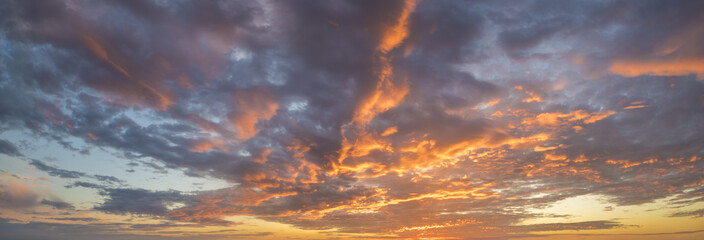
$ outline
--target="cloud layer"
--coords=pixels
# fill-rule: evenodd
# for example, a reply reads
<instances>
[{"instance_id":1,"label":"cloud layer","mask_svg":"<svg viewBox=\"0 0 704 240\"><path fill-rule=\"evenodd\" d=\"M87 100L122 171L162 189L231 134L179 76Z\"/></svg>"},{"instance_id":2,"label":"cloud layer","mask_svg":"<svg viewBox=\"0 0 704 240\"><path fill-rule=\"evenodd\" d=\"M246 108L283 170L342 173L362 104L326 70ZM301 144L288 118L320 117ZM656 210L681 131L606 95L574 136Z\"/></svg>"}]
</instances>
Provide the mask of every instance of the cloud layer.
<instances>
[{"instance_id":1,"label":"cloud layer","mask_svg":"<svg viewBox=\"0 0 704 240\"><path fill-rule=\"evenodd\" d=\"M26 158L29 165L54 177L75 181L72 186L97 190L104 200L92 209L112 214L132 214L188 224L232 225L227 216L251 216L304 229L392 235L398 237L464 237L467 232L477 233L474 237L503 237L524 232L627 228L614 219L522 225L523 220L547 217L530 211L575 196L604 195L616 206L632 206L667 198L671 206L682 207L704 201L700 194L704 191L704 47L704 5L696 1L530 1L526 2L392 1L5 1L0 3L0 133L20 129L62 145L68 151L90 156L90 148L111 149L127 162L159 162L165 169L183 171L189 176L227 180L232 187L206 191L147 190L125 186L120 178L59 168L35 159ZM2 208L42 204L63 210L75 209L70 203L44 199L12 182L0 188ZM22 158L27 148L11 140L0 140L0 154ZM701 216L701 210L675 213L670 217ZM43 228L66 226L41 223Z\"/></svg>"}]
</instances>

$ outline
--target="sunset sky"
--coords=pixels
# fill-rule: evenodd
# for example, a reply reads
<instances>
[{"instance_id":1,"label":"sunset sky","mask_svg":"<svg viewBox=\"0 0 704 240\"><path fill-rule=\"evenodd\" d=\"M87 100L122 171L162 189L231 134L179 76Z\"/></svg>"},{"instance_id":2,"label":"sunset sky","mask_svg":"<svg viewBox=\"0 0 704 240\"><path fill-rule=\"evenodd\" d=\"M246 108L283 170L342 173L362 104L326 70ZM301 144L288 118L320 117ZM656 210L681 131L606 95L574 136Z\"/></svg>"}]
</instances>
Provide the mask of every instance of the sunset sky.
<instances>
[{"instance_id":1,"label":"sunset sky","mask_svg":"<svg viewBox=\"0 0 704 240\"><path fill-rule=\"evenodd\" d=\"M566 239L687 240L704 239L704 1L571 1L315 0L169 1L25 0L0 0L0 240L346 239L508 239L559 240Z\"/></svg>"}]
</instances>

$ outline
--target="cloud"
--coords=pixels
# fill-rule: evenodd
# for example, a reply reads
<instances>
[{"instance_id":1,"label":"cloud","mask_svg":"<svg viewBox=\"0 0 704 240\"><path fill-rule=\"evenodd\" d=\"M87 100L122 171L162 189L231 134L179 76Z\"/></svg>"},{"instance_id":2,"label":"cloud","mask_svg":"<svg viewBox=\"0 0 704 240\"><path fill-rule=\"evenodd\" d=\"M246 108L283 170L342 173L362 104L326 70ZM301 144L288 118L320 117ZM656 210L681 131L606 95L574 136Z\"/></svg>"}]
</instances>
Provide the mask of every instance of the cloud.
<instances>
[{"instance_id":1,"label":"cloud","mask_svg":"<svg viewBox=\"0 0 704 240\"><path fill-rule=\"evenodd\" d=\"M696 218L703 217L704 215L704 209L699 209L697 210L687 211L677 212L670 215L668 216L671 217L688 217Z\"/></svg>"},{"instance_id":2,"label":"cloud","mask_svg":"<svg viewBox=\"0 0 704 240\"><path fill-rule=\"evenodd\" d=\"M50 176L54 176L62 178L67 178L71 179L80 178L86 176L86 174L81 172L66 170L53 167L49 166L38 160L32 159L30 162L30 164L40 170L47 172Z\"/></svg>"},{"instance_id":3,"label":"cloud","mask_svg":"<svg viewBox=\"0 0 704 240\"><path fill-rule=\"evenodd\" d=\"M128 213L137 214L143 214L147 215L162 216L168 212L168 208L170 204L188 202L188 196L175 191L150 191L142 189L103 189L100 194L107 198L103 203L95 207L94 209L110 213L124 214Z\"/></svg>"},{"instance_id":4,"label":"cloud","mask_svg":"<svg viewBox=\"0 0 704 240\"><path fill-rule=\"evenodd\" d=\"M693 74L697 76L698 79L704 79L704 67L700 67L704 65L704 59L694 59L692 60L675 60L653 61L619 61L615 62L610 66L609 70L613 73L628 77L635 77L643 75L664 76L677 76Z\"/></svg>"},{"instance_id":5,"label":"cloud","mask_svg":"<svg viewBox=\"0 0 704 240\"><path fill-rule=\"evenodd\" d=\"M71 204L66 202L58 201L53 201L45 199L42 199L40 203L46 205L53 207L53 208L61 210L74 209L74 206Z\"/></svg>"},{"instance_id":6,"label":"cloud","mask_svg":"<svg viewBox=\"0 0 704 240\"><path fill-rule=\"evenodd\" d=\"M5 140L0 140L0 153L2 153L11 156L22 156L22 155L17 148L13 143Z\"/></svg>"},{"instance_id":7,"label":"cloud","mask_svg":"<svg viewBox=\"0 0 704 240\"><path fill-rule=\"evenodd\" d=\"M69 221L75 221L92 222L97 221L100 219L94 218L90 218L72 217L61 217L59 218L49 218L52 220Z\"/></svg>"},{"instance_id":8,"label":"cloud","mask_svg":"<svg viewBox=\"0 0 704 240\"><path fill-rule=\"evenodd\" d=\"M587 221L589 222L565 223L560 223L538 224L518 226L510 227L511 231L521 232L534 231L549 231L572 230L577 230L600 229L609 229L614 228L623 227L623 225L617 222L613 221Z\"/></svg>"},{"instance_id":9,"label":"cloud","mask_svg":"<svg viewBox=\"0 0 704 240\"><path fill-rule=\"evenodd\" d=\"M3 217L0 222L0 229L3 233L3 237L8 237L14 239L43 240L94 239L107 239L112 240L127 239L148 240L153 239L160 240L183 239L215 239L225 237L230 237L265 236L269 234L261 233L246 234L242 233L214 232L208 232L199 236L190 235L184 236L171 236L145 235L138 233L139 229L134 232L119 232L119 230L130 226L126 224L114 223L97 223L87 222L75 224L61 223L53 223L37 221L25 222L18 222Z\"/></svg>"},{"instance_id":10,"label":"cloud","mask_svg":"<svg viewBox=\"0 0 704 240\"><path fill-rule=\"evenodd\" d=\"M604 112L599 112L591 114L583 110L580 110L569 113L542 113L538 115L533 118L529 118L523 119L522 124L534 125L547 126L565 126L564 121L570 121L568 122L578 121L582 121L586 124L594 123L616 113L617 112L612 111Z\"/></svg>"},{"instance_id":11,"label":"cloud","mask_svg":"<svg viewBox=\"0 0 704 240\"><path fill-rule=\"evenodd\" d=\"M231 120L236 126L238 130L238 138L245 140L250 138L256 134L259 130L256 128L256 124L261 120L267 120L274 116L279 106L277 102L273 97L274 95L264 88L257 88L255 89L238 91L234 94L236 99L234 106L237 108L236 113L232 114Z\"/></svg>"},{"instance_id":12,"label":"cloud","mask_svg":"<svg viewBox=\"0 0 704 240\"><path fill-rule=\"evenodd\" d=\"M114 184L121 184L124 182L118 178L112 176L98 175L90 175L83 172L80 172L62 169L50 166L40 161L35 159L31 159L30 164L40 170L45 172L51 176L55 176L57 177L69 179L90 178L97 180L103 183Z\"/></svg>"},{"instance_id":13,"label":"cloud","mask_svg":"<svg viewBox=\"0 0 704 240\"><path fill-rule=\"evenodd\" d=\"M615 206L643 204L670 197L678 207L702 201L702 149L704 121L704 84L701 80L701 3L693 1L643 2L590 2L534 1L520 3L436 1L327 1L291 2L245 1L172 2L124 1L46 2L8 1L0 7L0 73L0 132L23 131L33 137L50 140L91 160L93 147L116 154L116 158L154 168L154 174L185 172L188 176L227 181L233 185L216 190L185 192L124 186L128 176L108 176L71 170L71 163L61 159L61 168L31 158L29 164L51 176L75 181L66 186L93 188L103 199L93 208L108 214L132 214L171 222L163 224L131 225L132 229L167 229L176 225L235 225L226 216L243 215L303 228L348 233L388 234L406 238L452 238L476 231L479 238L500 238L529 232L629 228L615 221L519 225L522 221L545 216L528 213L528 209L542 208L561 200L587 194L603 195ZM59 209L71 209L68 203L44 199L31 189L5 184L2 204L9 206L47 205ZM22 231L34 226L49 232L87 229L78 226L34 222L25 224L5 223ZM1 140L0 153L21 157L15 142ZM90 225L109 232L114 226ZM111 235L87 231L87 236ZM697 216L685 212L671 215Z\"/></svg>"},{"instance_id":14,"label":"cloud","mask_svg":"<svg viewBox=\"0 0 704 240\"><path fill-rule=\"evenodd\" d=\"M21 182L10 179L9 181L4 181L0 182L0 207L12 209L17 208L31 207L36 206L39 202L39 194L37 193L27 185L21 183Z\"/></svg>"}]
</instances>

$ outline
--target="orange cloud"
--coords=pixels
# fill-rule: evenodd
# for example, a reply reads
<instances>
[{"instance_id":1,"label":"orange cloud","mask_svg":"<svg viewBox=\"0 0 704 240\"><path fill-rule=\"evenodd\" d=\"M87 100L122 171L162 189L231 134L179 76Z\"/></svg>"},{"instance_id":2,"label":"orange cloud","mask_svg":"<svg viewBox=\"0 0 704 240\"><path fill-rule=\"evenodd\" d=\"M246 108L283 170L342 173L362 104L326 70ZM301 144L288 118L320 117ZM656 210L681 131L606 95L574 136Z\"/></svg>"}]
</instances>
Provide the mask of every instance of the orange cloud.
<instances>
[{"instance_id":1,"label":"orange cloud","mask_svg":"<svg viewBox=\"0 0 704 240\"><path fill-rule=\"evenodd\" d=\"M553 138L552 134L548 133L540 133L538 134L532 135L524 137L516 138L512 138L507 140L502 143L507 145L512 149L522 149L533 148Z\"/></svg>"},{"instance_id":2,"label":"orange cloud","mask_svg":"<svg viewBox=\"0 0 704 240\"><path fill-rule=\"evenodd\" d=\"M110 64L114 69L121 73L125 76L129 78L133 77L123 68L119 65L112 61L108 56L108 54L106 50L91 37L90 36L83 34L82 38L84 42L87 46L96 56Z\"/></svg>"},{"instance_id":3,"label":"orange cloud","mask_svg":"<svg viewBox=\"0 0 704 240\"><path fill-rule=\"evenodd\" d=\"M535 146L533 150L536 152L548 151L557 149L558 147L559 146L543 147L539 146Z\"/></svg>"},{"instance_id":4,"label":"orange cloud","mask_svg":"<svg viewBox=\"0 0 704 240\"><path fill-rule=\"evenodd\" d=\"M256 88L249 90L240 90L235 93L235 104L236 109L235 113L231 116L230 121L234 124L237 129L237 135L238 139L243 140L249 139L258 133L259 129L256 128L256 124L261 120L267 120L274 116L279 107L278 101L271 92L263 88Z\"/></svg>"},{"instance_id":5,"label":"orange cloud","mask_svg":"<svg viewBox=\"0 0 704 240\"><path fill-rule=\"evenodd\" d=\"M395 24L384 31L381 40L376 49L379 55L376 60L379 69L377 75L378 80L375 88L370 95L360 102L356 108L351 122L342 127L341 131L343 138L342 146L338 162L342 163L346 158L364 156L375 150L387 149L387 143L383 140L376 139L375 134L370 133L366 125L370 121L378 114L388 110L398 105L410 90L406 78L396 79L393 78L394 73L391 58L388 53L397 47L404 41L408 34L408 23L410 14L414 11L417 1L413 0L407 0L400 15L396 20ZM348 138L347 134L355 135Z\"/></svg>"},{"instance_id":6,"label":"orange cloud","mask_svg":"<svg viewBox=\"0 0 704 240\"><path fill-rule=\"evenodd\" d=\"M696 24L692 24L683 29L676 34L667 37L662 43L657 46L649 58L645 59L621 59L613 62L609 69L612 73L628 77L634 77L642 75L667 76L680 76L684 75L695 74L698 80L704 80L704 58L700 57L703 50L701 42L704 38L704 24L701 24L701 16Z\"/></svg>"},{"instance_id":7,"label":"orange cloud","mask_svg":"<svg viewBox=\"0 0 704 240\"><path fill-rule=\"evenodd\" d=\"M469 219L458 219L460 220L450 221L440 224L436 224L419 226L409 227L405 227L395 230L395 232L416 231L424 231L429 229L444 228L461 226L465 225L481 223L480 221Z\"/></svg>"},{"instance_id":8,"label":"orange cloud","mask_svg":"<svg viewBox=\"0 0 704 240\"><path fill-rule=\"evenodd\" d=\"M387 53L395 48L404 41L408 34L408 21L411 13L414 11L418 1L416 0L406 0L404 3L404 7L399 17L394 25L384 31L382 39L380 43L377 47L377 51L383 53Z\"/></svg>"},{"instance_id":9,"label":"orange cloud","mask_svg":"<svg viewBox=\"0 0 704 240\"><path fill-rule=\"evenodd\" d=\"M158 90L151 84L141 80L142 76L135 77L126 70L122 65L117 63L115 59L125 59L120 55L119 51L111 50L112 48L106 47L105 41L99 41L87 34L82 34L81 38L84 44L92 53L126 78L132 83L137 85L135 90L133 85L119 85L119 87L98 85L94 86L100 90L117 95L118 100L126 100L131 104L137 104L144 103L145 99L154 98L156 101L150 104L154 109L163 111L169 108L173 103L173 99L171 98L165 86ZM140 93L145 92L152 96L145 96Z\"/></svg>"},{"instance_id":10,"label":"orange cloud","mask_svg":"<svg viewBox=\"0 0 704 240\"><path fill-rule=\"evenodd\" d=\"M398 132L398 128L395 126L393 127L388 128L380 135L384 136L388 136L393 134L397 132Z\"/></svg>"},{"instance_id":11,"label":"orange cloud","mask_svg":"<svg viewBox=\"0 0 704 240\"><path fill-rule=\"evenodd\" d=\"M313 210L303 213L313 219L319 219L327 214L335 212L344 212L350 214L355 214L374 213L378 212L382 209L395 205L425 200L442 200L465 199L486 199L497 196L494 192L484 191L495 185L492 183L485 183L478 186L448 190L443 189L421 194L412 194L412 196L395 198L388 196L388 190L379 188L373 189L373 194L369 196L363 196L347 202L343 204L323 209Z\"/></svg>"},{"instance_id":12,"label":"orange cloud","mask_svg":"<svg viewBox=\"0 0 704 240\"><path fill-rule=\"evenodd\" d=\"M190 149L193 151L198 152L203 152L208 151L212 149L218 149L222 151L226 151L229 149L228 148L224 146L224 141L221 139L214 139L210 140L204 140L198 141L192 144Z\"/></svg>"},{"instance_id":13,"label":"orange cloud","mask_svg":"<svg viewBox=\"0 0 704 240\"><path fill-rule=\"evenodd\" d=\"M527 93L529 96L529 97L522 100L522 102L528 103L533 102L541 102L542 100L542 99L537 93L530 91L526 91L526 95Z\"/></svg>"},{"instance_id":14,"label":"orange cloud","mask_svg":"<svg viewBox=\"0 0 704 240\"><path fill-rule=\"evenodd\" d=\"M17 179L11 178L7 175L3 174L4 175L0 175L0 208L3 208L3 210L9 209L13 209L36 206L38 204L40 195L38 193L31 185L27 185Z\"/></svg>"},{"instance_id":15,"label":"orange cloud","mask_svg":"<svg viewBox=\"0 0 704 240\"><path fill-rule=\"evenodd\" d=\"M460 156L466 156L468 152L476 149L496 147L509 143L510 139L497 136L490 134L477 138L469 139L444 145L438 145L436 140L430 139L426 139L419 141L412 141L399 149L404 153L399 160L399 166L392 170L398 172L403 172L416 169L443 167L451 166L461 160Z\"/></svg>"},{"instance_id":16,"label":"orange cloud","mask_svg":"<svg viewBox=\"0 0 704 240\"><path fill-rule=\"evenodd\" d=\"M91 139L95 141L95 140L99 139L92 133L87 133L87 134Z\"/></svg>"},{"instance_id":17,"label":"orange cloud","mask_svg":"<svg viewBox=\"0 0 704 240\"><path fill-rule=\"evenodd\" d=\"M365 124L373 118L377 114L396 106L405 96L408 92L409 88L404 78L399 85L392 80L393 70L390 56L385 54L394 49L404 41L408 34L408 22L410 14L414 11L417 1L413 0L407 0L401 14L394 25L386 29L376 50L380 53L376 62L380 65L378 72L378 80L376 88L370 96L358 106L355 112L354 121Z\"/></svg>"},{"instance_id":18,"label":"orange cloud","mask_svg":"<svg viewBox=\"0 0 704 240\"><path fill-rule=\"evenodd\" d=\"M569 122L573 122L582 121L586 124L590 124L604 119L617 112L611 111L597 112L593 113L589 113L584 110L578 110L573 112L565 113L554 112L548 113L542 113L534 117L526 118L522 119L522 124L529 125L535 125L547 127L556 127Z\"/></svg>"},{"instance_id":19,"label":"orange cloud","mask_svg":"<svg viewBox=\"0 0 704 240\"><path fill-rule=\"evenodd\" d=\"M695 74L699 80L704 80L704 59L691 58L689 59L675 59L653 60L623 60L614 62L609 69L612 73L628 77L634 77L643 75L666 76L678 76L691 74Z\"/></svg>"},{"instance_id":20,"label":"orange cloud","mask_svg":"<svg viewBox=\"0 0 704 240\"><path fill-rule=\"evenodd\" d=\"M637 109L649 107L646 105L634 105L632 106L628 106L622 109L625 109L623 110L633 109Z\"/></svg>"},{"instance_id":21,"label":"orange cloud","mask_svg":"<svg viewBox=\"0 0 704 240\"><path fill-rule=\"evenodd\" d=\"M347 142L347 144L343 146L343 150L345 158L350 157L360 157L368 155L371 152L375 150L393 152L393 150L388 142L382 139L377 138L370 133L365 132L361 132L356 135L353 143Z\"/></svg>"}]
</instances>

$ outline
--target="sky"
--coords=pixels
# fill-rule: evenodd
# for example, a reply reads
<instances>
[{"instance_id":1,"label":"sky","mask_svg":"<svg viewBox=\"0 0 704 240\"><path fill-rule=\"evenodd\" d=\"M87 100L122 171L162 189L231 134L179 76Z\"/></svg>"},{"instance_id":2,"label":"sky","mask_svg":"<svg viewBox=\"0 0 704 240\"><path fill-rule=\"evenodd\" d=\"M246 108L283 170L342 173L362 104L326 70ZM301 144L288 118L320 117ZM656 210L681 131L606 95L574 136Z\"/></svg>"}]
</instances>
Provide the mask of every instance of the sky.
<instances>
[{"instance_id":1,"label":"sky","mask_svg":"<svg viewBox=\"0 0 704 240\"><path fill-rule=\"evenodd\" d=\"M148 240L207 239L627 239L704 239L704 1L588 1L300 0L187 1L175 0L0 0L0 239L75 240L102 239Z\"/></svg>"}]
</instances>

